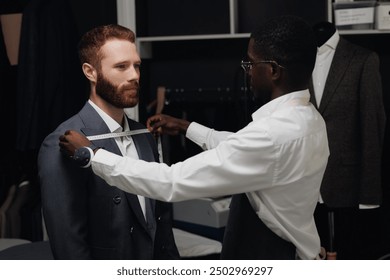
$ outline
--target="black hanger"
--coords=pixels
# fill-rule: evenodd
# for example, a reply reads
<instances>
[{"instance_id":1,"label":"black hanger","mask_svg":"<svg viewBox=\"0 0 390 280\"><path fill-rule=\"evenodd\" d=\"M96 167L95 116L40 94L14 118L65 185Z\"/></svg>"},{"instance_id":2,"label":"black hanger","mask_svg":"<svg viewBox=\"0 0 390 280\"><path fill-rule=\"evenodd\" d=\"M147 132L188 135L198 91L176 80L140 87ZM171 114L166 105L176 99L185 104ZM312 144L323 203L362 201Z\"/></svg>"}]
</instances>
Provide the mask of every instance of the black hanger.
<instances>
[{"instance_id":1,"label":"black hanger","mask_svg":"<svg viewBox=\"0 0 390 280\"><path fill-rule=\"evenodd\" d=\"M317 42L317 46L321 46L333 36L336 31L336 28L334 24L330 22L325 21L317 23L313 26L313 30L314 30Z\"/></svg>"}]
</instances>

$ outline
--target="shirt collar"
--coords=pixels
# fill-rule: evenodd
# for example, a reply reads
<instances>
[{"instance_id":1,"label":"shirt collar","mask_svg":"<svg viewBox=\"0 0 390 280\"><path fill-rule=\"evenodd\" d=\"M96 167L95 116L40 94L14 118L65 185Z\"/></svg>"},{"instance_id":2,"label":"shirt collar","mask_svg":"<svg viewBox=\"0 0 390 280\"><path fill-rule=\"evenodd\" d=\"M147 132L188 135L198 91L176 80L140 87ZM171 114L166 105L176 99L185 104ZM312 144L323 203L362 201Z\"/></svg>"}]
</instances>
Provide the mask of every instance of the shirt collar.
<instances>
[{"instance_id":1,"label":"shirt collar","mask_svg":"<svg viewBox=\"0 0 390 280\"><path fill-rule=\"evenodd\" d=\"M271 115L275 111L284 107L288 107L293 106L297 104L297 102L300 104L309 104L310 100L310 94L308 89L305 90L292 92L281 96L272 100L264 105L252 114L252 119L255 120Z\"/></svg>"},{"instance_id":2,"label":"shirt collar","mask_svg":"<svg viewBox=\"0 0 390 280\"><path fill-rule=\"evenodd\" d=\"M322 45L318 48L318 53L320 54L325 52L325 51L330 49L335 50L340 39L340 36L338 31L336 30L334 34Z\"/></svg>"},{"instance_id":3,"label":"shirt collar","mask_svg":"<svg viewBox=\"0 0 390 280\"><path fill-rule=\"evenodd\" d=\"M112 118L99 107L94 103L90 100L88 100L89 104L94 108L106 124L111 132L118 132L131 130L129 128L128 122L126 117L125 119L124 122L124 129L122 129L121 125L120 125Z\"/></svg>"}]
</instances>

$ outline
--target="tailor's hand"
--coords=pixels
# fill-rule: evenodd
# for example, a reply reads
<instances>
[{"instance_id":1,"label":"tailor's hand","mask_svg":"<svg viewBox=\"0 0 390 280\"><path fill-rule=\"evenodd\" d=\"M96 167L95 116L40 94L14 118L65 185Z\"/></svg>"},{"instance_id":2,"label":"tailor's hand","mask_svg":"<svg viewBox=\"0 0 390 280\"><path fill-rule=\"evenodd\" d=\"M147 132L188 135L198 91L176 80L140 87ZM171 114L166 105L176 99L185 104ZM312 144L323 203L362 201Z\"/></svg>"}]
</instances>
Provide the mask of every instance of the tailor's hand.
<instances>
[{"instance_id":1,"label":"tailor's hand","mask_svg":"<svg viewBox=\"0 0 390 280\"><path fill-rule=\"evenodd\" d=\"M185 134L187 130L190 123L186 120L175 118L168 115L160 114L158 114L151 117L149 117L146 123L147 127L152 134L159 135L163 134L172 135L177 135L180 133Z\"/></svg>"},{"instance_id":2,"label":"tailor's hand","mask_svg":"<svg viewBox=\"0 0 390 280\"><path fill-rule=\"evenodd\" d=\"M76 131L72 130L67 130L63 136L62 134L59 138L59 144L61 151L62 152L66 155L72 157L74 156L75 150L81 147L87 146L87 147L91 145L91 142L83 135Z\"/></svg>"}]
</instances>

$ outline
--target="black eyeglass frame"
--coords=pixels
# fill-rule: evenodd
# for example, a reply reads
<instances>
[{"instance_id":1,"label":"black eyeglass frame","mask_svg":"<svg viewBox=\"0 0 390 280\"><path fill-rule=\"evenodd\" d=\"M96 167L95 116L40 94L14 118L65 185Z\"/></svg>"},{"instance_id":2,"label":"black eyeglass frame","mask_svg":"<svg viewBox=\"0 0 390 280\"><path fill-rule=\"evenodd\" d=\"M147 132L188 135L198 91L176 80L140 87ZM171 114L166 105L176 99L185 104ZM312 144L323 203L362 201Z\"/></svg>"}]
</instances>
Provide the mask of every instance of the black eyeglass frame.
<instances>
[{"instance_id":1,"label":"black eyeglass frame","mask_svg":"<svg viewBox=\"0 0 390 280\"><path fill-rule=\"evenodd\" d=\"M283 66L276 62L277 61L271 60L265 60L252 62L250 61L246 61L242 60L240 64L242 69L247 73L248 72L251 70L252 70L253 66L258 65L256 64L267 63L273 64L281 68L285 69L287 68Z\"/></svg>"}]
</instances>

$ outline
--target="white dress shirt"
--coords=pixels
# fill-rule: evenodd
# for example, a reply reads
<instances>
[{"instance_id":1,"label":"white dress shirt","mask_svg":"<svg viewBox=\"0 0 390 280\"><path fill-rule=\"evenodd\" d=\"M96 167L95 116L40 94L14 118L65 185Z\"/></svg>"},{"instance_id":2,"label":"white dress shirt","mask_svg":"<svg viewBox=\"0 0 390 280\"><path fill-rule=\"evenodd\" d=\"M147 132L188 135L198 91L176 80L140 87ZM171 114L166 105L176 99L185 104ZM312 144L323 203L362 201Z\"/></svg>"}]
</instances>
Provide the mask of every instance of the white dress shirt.
<instances>
[{"instance_id":1,"label":"white dress shirt","mask_svg":"<svg viewBox=\"0 0 390 280\"><path fill-rule=\"evenodd\" d=\"M333 58L340 38L338 31L336 30L334 34L321 46L317 49L317 53L315 66L312 75L313 85L316 101L319 108L321 101L325 85L328 75Z\"/></svg>"},{"instance_id":2,"label":"white dress shirt","mask_svg":"<svg viewBox=\"0 0 390 280\"><path fill-rule=\"evenodd\" d=\"M302 259L314 259L320 251L320 242L313 216L319 196L319 189L329 154L326 130L323 118L309 101L309 90L304 90L287 94L271 101L259 109L252 115L253 121L236 133L219 132L192 122L187 131L188 137L207 150L184 161L171 165L147 162L119 156L100 149L92 160L93 171L109 183L129 192L135 193L165 201L178 201L204 197L212 197L245 192L257 214L267 226L282 238L291 242L296 246L298 257Z\"/></svg>"},{"instance_id":3,"label":"white dress shirt","mask_svg":"<svg viewBox=\"0 0 390 280\"><path fill-rule=\"evenodd\" d=\"M111 132L116 132L129 131L130 129L128 123L127 118L124 118L125 123L123 128L113 119L106 113L90 100L88 101L91 105L97 112L106 124ZM127 136L123 137L118 137L114 138L122 154L123 155L135 159L139 159L138 154L135 147L131 136ZM145 197L138 195L139 202L143 213L146 220L146 216Z\"/></svg>"}]
</instances>

